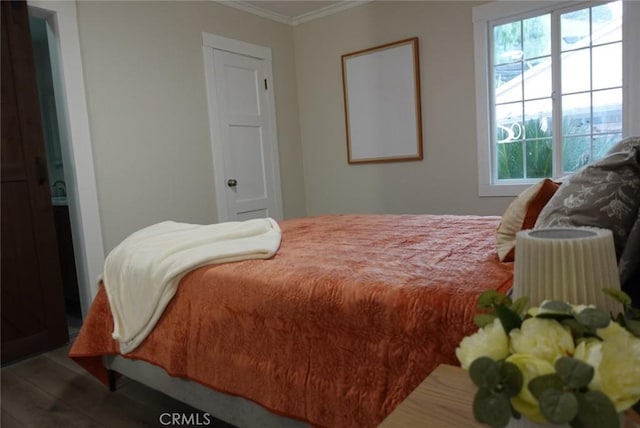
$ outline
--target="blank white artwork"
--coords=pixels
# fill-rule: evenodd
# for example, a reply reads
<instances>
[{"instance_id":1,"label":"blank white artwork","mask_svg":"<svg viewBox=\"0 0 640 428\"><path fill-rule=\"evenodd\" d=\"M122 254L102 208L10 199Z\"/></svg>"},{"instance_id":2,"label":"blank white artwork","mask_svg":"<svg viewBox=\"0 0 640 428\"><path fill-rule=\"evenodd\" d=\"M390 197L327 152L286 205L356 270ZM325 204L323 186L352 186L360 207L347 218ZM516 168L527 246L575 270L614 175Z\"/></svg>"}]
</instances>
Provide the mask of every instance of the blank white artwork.
<instances>
[{"instance_id":1,"label":"blank white artwork","mask_svg":"<svg viewBox=\"0 0 640 428\"><path fill-rule=\"evenodd\" d=\"M343 73L348 134L349 163L418 159L422 159L419 105L415 59L417 58L417 38L358 53L343 56Z\"/></svg>"}]
</instances>

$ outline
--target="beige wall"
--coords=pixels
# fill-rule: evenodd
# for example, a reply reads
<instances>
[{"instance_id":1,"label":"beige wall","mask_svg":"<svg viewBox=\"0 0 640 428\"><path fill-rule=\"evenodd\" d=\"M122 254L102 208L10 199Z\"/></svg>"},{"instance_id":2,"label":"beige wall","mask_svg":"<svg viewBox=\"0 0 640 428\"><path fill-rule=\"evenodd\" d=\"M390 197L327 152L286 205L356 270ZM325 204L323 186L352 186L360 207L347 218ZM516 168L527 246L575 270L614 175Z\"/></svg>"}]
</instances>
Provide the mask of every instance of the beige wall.
<instances>
[{"instance_id":1,"label":"beige wall","mask_svg":"<svg viewBox=\"0 0 640 428\"><path fill-rule=\"evenodd\" d=\"M284 214L286 218L327 213L413 213L500 214L512 198L480 198L477 194L477 173L471 9L478 2L374 2L297 26L291 27L212 2L156 1L128 2L78 1L78 19L103 234L107 252L134 230L164 219L208 224L216 220L216 215L201 36L204 31L272 48ZM424 161L349 166L347 162L340 58L342 54L413 36L420 38Z\"/></svg>"},{"instance_id":2,"label":"beige wall","mask_svg":"<svg viewBox=\"0 0 640 428\"><path fill-rule=\"evenodd\" d=\"M202 32L208 32L272 48L284 213L285 217L305 216L304 189L294 64L292 28L287 26L208 1L195 2L173 1L123 2L83 1L77 3L79 32L84 71L99 202L105 248L107 252L134 230L162 220L208 223L216 221L216 213L202 48Z\"/></svg>"},{"instance_id":3,"label":"beige wall","mask_svg":"<svg viewBox=\"0 0 640 428\"><path fill-rule=\"evenodd\" d=\"M478 193L475 118L472 8L479 2L394 1L370 3L341 13L305 23L294 28L295 51L304 163L306 208L309 215L325 213L404 213L501 214L512 198L479 198ZM341 55L347 53L415 36L419 37L421 75L424 154L424 161L383 164L347 165L344 114L341 75Z\"/></svg>"}]
</instances>

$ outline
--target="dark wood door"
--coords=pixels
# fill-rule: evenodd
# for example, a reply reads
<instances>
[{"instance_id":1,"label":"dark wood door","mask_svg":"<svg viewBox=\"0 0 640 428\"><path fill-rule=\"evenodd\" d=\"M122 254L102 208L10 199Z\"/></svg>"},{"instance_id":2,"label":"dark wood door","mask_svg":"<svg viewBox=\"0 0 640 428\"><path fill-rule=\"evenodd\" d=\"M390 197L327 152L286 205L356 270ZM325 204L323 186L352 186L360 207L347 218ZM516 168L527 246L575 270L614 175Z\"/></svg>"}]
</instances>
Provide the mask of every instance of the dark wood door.
<instances>
[{"instance_id":1,"label":"dark wood door","mask_svg":"<svg viewBox=\"0 0 640 428\"><path fill-rule=\"evenodd\" d=\"M46 157L38 101L33 54L31 45L27 5L25 1L2 2L1 7L1 154L1 359L3 363L64 344L68 339L68 334L51 199L46 167Z\"/></svg>"}]
</instances>

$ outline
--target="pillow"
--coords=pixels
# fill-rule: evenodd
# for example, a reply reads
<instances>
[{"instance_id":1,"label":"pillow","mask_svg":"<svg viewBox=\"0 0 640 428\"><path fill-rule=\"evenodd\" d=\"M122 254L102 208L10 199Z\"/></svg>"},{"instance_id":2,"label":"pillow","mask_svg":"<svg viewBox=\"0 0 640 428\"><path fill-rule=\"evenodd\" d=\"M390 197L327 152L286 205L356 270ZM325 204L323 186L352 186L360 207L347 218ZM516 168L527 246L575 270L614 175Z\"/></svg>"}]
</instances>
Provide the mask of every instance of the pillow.
<instances>
[{"instance_id":1,"label":"pillow","mask_svg":"<svg viewBox=\"0 0 640 428\"><path fill-rule=\"evenodd\" d=\"M617 143L608 150L607 155L618 152L629 152L632 148L640 146L640 137L630 137L622 140Z\"/></svg>"},{"instance_id":2,"label":"pillow","mask_svg":"<svg viewBox=\"0 0 640 428\"><path fill-rule=\"evenodd\" d=\"M621 257L629 234L637 218L640 205L640 146L636 146L625 152L613 152L604 158L577 171L565 182L560 187L539 215L534 228L589 226L610 229L613 233L617 258Z\"/></svg>"},{"instance_id":3,"label":"pillow","mask_svg":"<svg viewBox=\"0 0 640 428\"><path fill-rule=\"evenodd\" d=\"M544 179L520 193L516 198L508 207L503 215L501 222L496 232L497 250L500 261L506 262L514 260L515 244L515 236L518 231L533 228L540 212L559 187L559 184L548 179Z\"/></svg>"},{"instance_id":4,"label":"pillow","mask_svg":"<svg viewBox=\"0 0 640 428\"><path fill-rule=\"evenodd\" d=\"M640 221L640 209L639 211L636 220L628 235L626 245L621 255L619 263L620 280L623 288L629 294L634 294L640 298ZM640 303L636 297L635 303Z\"/></svg>"}]
</instances>

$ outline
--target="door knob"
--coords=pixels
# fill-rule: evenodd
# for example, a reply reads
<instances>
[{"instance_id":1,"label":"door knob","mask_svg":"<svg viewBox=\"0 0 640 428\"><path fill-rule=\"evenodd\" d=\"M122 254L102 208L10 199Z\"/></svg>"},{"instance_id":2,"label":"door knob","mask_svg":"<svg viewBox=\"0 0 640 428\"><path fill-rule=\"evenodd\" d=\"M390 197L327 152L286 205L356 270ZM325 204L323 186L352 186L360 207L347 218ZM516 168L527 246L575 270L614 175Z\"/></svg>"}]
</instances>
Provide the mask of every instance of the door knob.
<instances>
[{"instance_id":1,"label":"door knob","mask_svg":"<svg viewBox=\"0 0 640 428\"><path fill-rule=\"evenodd\" d=\"M233 179L230 179L227 181L227 185L230 187L236 187L237 185L237 180Z\"/></svg>"}]
</instances>

